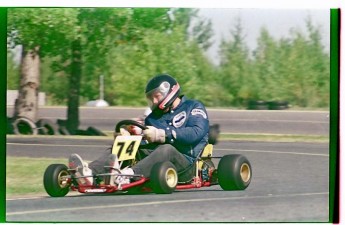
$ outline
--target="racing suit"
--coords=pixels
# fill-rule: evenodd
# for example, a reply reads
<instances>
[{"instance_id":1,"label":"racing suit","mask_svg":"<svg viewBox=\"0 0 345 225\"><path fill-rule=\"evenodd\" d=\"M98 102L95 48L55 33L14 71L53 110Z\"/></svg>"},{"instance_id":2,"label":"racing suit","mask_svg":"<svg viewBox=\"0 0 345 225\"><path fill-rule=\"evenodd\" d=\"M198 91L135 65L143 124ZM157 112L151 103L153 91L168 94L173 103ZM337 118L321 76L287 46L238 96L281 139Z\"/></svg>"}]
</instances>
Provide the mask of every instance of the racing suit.
<instances>
[{"instance_id":1,"label":"racing suit","mask_svg":"<svg viewBox=\"0 0 345 225\"><path fill-rule=\"evenodd\" d=\"M171 161L175 166L178 172L183 170L193 163L196 158L208 142L209 121L207 112L203 104L196 100L187 99L186 97L182 96L181 101L178 106L163 114L158 114L152 113L145 118L145 126L153 126L159 129L164 129L166 134L165 143L161 144L155 143L148 144L150 154L135 165L132 168L135 174L141 174L149 178L152 167L158 162ZM97 162L97 160L89 164L90 169L97 171L96 165L104 165L102 157ZM111 147L108 153L109 155L111 152Z\"/></svg>"},{"instance_id":2,"label":"racing suit","mask_svg":"<svg viewBox=\"0 0 345 225\"><path fill-rule=\"evenodd\" d=\"M194 100L186 99L186 97L182 97L180 103L176 108L172 109L166 113L159 115L152 113L145 119L145 126L153 126L159 129L164 129L166 134L165 144L157 144L153 149L149 156L140 161L134 166L132 168L136 174L142 174L145 176L149 176L152 168L155 163L165 161L171 161L175 166L178 172L181 171L190 165L196 158L208 142L208 138L209 122L207 113L205 107L201 102Z\"/></svg>"}]
</instances>

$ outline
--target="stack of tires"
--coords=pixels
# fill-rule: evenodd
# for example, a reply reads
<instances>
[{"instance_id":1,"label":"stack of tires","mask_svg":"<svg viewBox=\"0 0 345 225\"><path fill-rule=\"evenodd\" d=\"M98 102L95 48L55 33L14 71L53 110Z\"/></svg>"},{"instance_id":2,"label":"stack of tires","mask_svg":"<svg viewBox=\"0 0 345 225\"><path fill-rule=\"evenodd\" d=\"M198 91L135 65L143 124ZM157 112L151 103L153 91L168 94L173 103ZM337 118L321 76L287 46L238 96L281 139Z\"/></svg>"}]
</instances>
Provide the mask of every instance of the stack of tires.
<instances>
[{"instance_id":1,"label":"stack of tires","mask_svg":"<svg viewBox=\"0 0 345 225\"><path fill-rule=\"evenodd\" d=\"M271 101L253 100L249 100L247 109L252 110L281 110L288 109L289 107L289 103L286 101Z\"/></svg>"},{"instance_id":2,"label":"stack of tires","mask_svg":"<svg viewBox=\"0 0 345 225\"><path fill-rule=\"evenodd\" d=\"M7 116L7 134L26 135L71 135L67 128L66 124L67 124L66 120L57 119L57 124L48 119L43 118L38 120L37 122L33 122L33 121L25 117L11 118ZM74 135L102 136L107 136L103 132L93 127L89 127L85 130L79 130L79 129L75 131Z\"/></svg>"}]
</instances>

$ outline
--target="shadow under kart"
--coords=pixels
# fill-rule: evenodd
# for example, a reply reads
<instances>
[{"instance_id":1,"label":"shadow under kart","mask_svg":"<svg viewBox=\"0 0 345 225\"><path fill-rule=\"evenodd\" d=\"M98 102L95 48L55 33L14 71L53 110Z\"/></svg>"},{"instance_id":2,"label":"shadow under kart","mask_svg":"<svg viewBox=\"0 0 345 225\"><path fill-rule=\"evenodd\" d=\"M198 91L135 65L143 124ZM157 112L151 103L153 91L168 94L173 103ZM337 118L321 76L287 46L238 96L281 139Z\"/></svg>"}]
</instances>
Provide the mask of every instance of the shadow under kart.
<instances>
[{"instance_id":1,"label":"shadow under kart","mask_svg":"<svg viewBox=\"0 0 345 225\"><path fill-rule=\"evenodd\" d=\"M203 150L192 165L183 171L178 172L173 164L168 161L158 163L153 166L150 177L145 177L140 174L129 175L116 172L117 168L109 168L110 172L106 173L90 175L95 179L92 185L83 185L79 184L78 179L84 179L89 176L76 176L76 170L70 169L64 164L51 164L46 168L43 179L44 187L49 196L54 197L64 197L70 190L82 193L111 193L127 191L129 193L136 193L153 192L159 194L168 194L173 192L174 190L200 188L219 184L223 190L243 190L247 188L251 182L252 174L251 164L245 156L237 154L231 154L220 157L213 157L213 146L216 142L215 131L211 129L209 133L214 135L209 138L211 141ZM117 155L121 168L127 166L136 164L140 158L138 156L140 151L142 136L138 135L132 135L130 136L117 136L114 141L112 153ZM147 127L133 120L122 120L116 126L115 131L119 133L122 126L132 125L140 127L142 129L147 129ZM118 176L123 176L130 177L131 182L127 184L118 185L111 181ZM216 169L212 159L215 158L221 158Z\"/></svg>"}]
</instances>

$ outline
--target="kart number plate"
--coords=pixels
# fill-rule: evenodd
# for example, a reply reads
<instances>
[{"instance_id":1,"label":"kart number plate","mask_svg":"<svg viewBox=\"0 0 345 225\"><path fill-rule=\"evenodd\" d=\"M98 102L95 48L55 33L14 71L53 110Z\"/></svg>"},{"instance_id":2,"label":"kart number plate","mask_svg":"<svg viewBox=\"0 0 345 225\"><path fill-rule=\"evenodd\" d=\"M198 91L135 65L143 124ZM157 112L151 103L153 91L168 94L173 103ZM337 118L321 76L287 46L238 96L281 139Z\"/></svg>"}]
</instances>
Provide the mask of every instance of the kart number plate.
<instances>
[{"instance_id":1,"label":"kart number plate","mask_svg":"<svg viewBox=\"0 0 345 225\"><path fill-rule=\"evenodd\" d=\"M119 161L135 159L136 154L138 150L142 137L143 136L137 135L134 135L130 136L117 136L114 142L112 149L112 154L118 155L117 156Z\"/></svg>"}]
</instances>

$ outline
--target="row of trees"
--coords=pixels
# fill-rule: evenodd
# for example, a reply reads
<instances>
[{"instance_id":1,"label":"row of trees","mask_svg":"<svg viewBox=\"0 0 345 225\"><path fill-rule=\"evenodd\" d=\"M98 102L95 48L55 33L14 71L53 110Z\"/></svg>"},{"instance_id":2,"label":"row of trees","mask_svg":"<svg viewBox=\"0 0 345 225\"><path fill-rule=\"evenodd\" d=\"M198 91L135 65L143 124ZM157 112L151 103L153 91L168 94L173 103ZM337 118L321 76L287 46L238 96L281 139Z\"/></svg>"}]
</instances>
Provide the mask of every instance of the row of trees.
<instances>
[{"instance_id":1,"label":"row of trees","mask_svg":"<svg viewBox=\"0 0 345 225\"><path fill-rule=\"evenodd\" d=\"M136 8L67 8L51 9L37 8L32 9L14 8L8 10L8 34L9 46L23 45L23 55L20 69L8 59L8 89L18 89L20 73L22 77L21 87L24 87L23 77L31 77L27 71L31 71L27 65L35 65L40 68L41 76L35 80L26 80L31 85L36 83L40 90L46 92L50 104L68 105L68 118L71 131L79 125L78 105L99 97L99 76L103 74L105 81L105 100L114 105L145 106L146 102L143 92L147 79L158 73L168 73L176 77L181 84L183 91L188 97L200 99L208 106L229 106L244 107L248 99L279 100L288 100L291 104L302 107L327 107L329 103L329 56L325 51L321 43L320 32L310 19L306 20L307 34L292 30L290 36L276 40L263 27L255 51L250 52L245 42L240 20L231 30L230 36L221 43L221 62L219 66L213 65L204 53L211 44L212 31L210 22L199 18L198 23L192 23L197 16L197 11L192 9ZM40 58L36 62L25 63L26 55L28 60ZM29 103L22 100L22 107L31 107Z\"/></svg>"},{"instance_id":2,"label":"row of trees","mask_svg":"<svg viewBox=\"0 0 345 225\"><path fill-rule=\"evenodd\" d=\"M97 81L100 74L104 75L107 81L117 84L120 77L113 73L115 64L125 65L125 70L130 70L125 62L121 62L123 55L130 57L134 53L140 54L140 48L142 44L151 45L150 35L159 35L163 39L179 30L183 38L187 38L187 27L196 11L189 9L145 8L14 8L8 10L8 34L9 46L23 45L22 58L20 65L19 97L16 101L14 119L24 117L34 122L37 120L37 98L39 88L55 100L65 103L68 107L66 127L72 135L79 125L79 102L80 96L87 98L93 98L98 89ZM199 29L194 32L195 40L203 45L204 34ZM117 86L113 85L110 97L116 96L116 101L121 103L117 96L121 95L121 91L114 91ZM121 89L129 77L131 82L137 77L143 80L142 76L130 77L130 73L125 75L127 79L121 81ZM164 72L165 65L160 72L158 67L154 68L154 73ZM127 87L127 93L131 93L131 96L135 96L134 91ZM19 76L9 74L8 79L15 79ZM121 52L113 55L113 50ZM201 22L196 28L204 26ZM134 50L127 47L134 46ZM40 76L41 69L44 76ZM118 62L114 61L119 57Z\"/></svg>"},{"instance_id":3,"label":"row of trees","mask_svg":"<svg viewBox=\"0 0 345 225\"><path fill-rule=\"evenodd\" d=\"M322 45L320 30L312 24L311 18L306 18L307 35L293 28L290 32L290 36L276 40L270 35L266 28L262 28L259 38L257 40L257 47L251 54L243 40L244 40L243 31L239 21L230 34L233 36L228 40L222 41L221 52L221 64L219 70L219 77L228 95L226 98L231 100L231 105L241 106L249 99L276 100L283 100L288 101L294 105L300 107L329 107L329 101L330 59Z\"/></svg>"}]
</instances>

